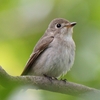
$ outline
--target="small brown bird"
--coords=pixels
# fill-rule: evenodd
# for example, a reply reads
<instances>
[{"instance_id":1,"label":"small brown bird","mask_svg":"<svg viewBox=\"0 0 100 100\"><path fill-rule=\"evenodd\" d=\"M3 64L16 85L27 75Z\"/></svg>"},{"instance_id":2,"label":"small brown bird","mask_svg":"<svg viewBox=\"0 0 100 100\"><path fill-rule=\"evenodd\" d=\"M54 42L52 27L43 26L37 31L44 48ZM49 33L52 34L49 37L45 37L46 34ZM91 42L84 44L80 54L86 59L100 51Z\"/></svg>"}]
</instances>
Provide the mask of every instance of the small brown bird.
<instances>
[{"instance_id":1,"label":"small brown bird","mask_svg":"<svg viewBox=\"0 0 100 100\"><path fill-rule=\"evenodd\" d=\"M75 44L72 38L73 28L76 24L76 22L69 22L68 20L61 18L57 18L52 21L51 22L48 27L45 33L38 42L35 47L28 61L24 70L21 75L28 75L41 76L46 75L50 77L54 77L56 78L67 73L70 69L72 66L74 62L75 52Z\"/></svg>"}]
</instances>

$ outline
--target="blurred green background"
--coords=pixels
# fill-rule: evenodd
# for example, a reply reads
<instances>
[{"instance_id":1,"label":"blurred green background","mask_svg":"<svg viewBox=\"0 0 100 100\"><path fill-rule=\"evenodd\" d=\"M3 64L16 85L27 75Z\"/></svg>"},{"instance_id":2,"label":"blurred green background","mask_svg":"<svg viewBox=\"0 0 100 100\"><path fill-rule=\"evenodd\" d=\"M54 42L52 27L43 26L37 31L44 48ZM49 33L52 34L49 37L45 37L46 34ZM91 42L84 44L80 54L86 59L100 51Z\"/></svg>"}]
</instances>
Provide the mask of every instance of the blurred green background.
<instances>
[{"instance_id":1,"label":"blurred green background","mask_svg":"<svg viewBox=\"0 0 100 100\"><path fill-rule=\"evenodd\" d=\"M44 33L48 26L48 25L52 19L59 17L67 19L70 21L74 21L78 23L77 24L74 29L74 32L73 37L76 44L76 53L75 62L71 70L64 78L67 78L67 80L78 83L82 84L96 88L100 88L100 10L100 1L98 0L90 1L92 0L0 0L0 64L9 74L14 75L20 75L36 43L39 39ZM72 96L55 93L50 92L41 90L37 91L34 90L36 95L33 97L39 97L41 98L36 98L31 100L61 100L79 100L79 98L73 97ZM12 99L10 98L10 100L14 100ZM18 99L13 99L16 100Z\"/></svg>"}]
</instances>

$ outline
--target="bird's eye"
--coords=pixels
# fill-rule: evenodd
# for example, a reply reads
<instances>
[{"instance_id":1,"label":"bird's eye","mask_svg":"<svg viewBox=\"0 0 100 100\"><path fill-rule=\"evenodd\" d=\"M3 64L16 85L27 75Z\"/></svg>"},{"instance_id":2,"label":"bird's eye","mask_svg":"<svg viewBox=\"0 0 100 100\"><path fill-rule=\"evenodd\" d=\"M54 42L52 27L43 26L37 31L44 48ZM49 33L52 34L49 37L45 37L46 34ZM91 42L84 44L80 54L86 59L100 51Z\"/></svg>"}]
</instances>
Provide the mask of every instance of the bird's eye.
<instances>
[{"instance_id":1,"label":"bird's eye","mask_svg":"<svg viewBox=\"0 0 100 100\"><path fill-rule=\"evenodd\" d=\"M59 28L61 27L61 24L58 24L56 25L58 29Z\"/></svg>"}]
</instances>

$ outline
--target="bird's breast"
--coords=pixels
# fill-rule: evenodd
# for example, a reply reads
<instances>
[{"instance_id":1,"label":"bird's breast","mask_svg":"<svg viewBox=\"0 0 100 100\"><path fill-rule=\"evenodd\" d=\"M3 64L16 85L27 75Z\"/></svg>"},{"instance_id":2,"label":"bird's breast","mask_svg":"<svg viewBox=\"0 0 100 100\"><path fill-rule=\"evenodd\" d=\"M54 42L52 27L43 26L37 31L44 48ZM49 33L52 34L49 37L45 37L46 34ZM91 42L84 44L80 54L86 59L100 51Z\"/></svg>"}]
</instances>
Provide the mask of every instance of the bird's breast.
<instances>
[{"instance_id":1,"label":"bird's breast","mask_svg":"<svg viewBox=\"0 0 100 100\"><path fill-rule=\"evenodd\" d=\"M75 45L73 40L69 40L67 41L59 39L60 40L56 39L52 42L51 47L51 51L52 59L51 59L53 63L51 64L54 64L53 67L55 66L55 69L58 68L56 71L57 73L57 70L59 74L60 73L64 74L68 71L69 71L74 62L75 50Z\"/></svg>"}]
</instances>

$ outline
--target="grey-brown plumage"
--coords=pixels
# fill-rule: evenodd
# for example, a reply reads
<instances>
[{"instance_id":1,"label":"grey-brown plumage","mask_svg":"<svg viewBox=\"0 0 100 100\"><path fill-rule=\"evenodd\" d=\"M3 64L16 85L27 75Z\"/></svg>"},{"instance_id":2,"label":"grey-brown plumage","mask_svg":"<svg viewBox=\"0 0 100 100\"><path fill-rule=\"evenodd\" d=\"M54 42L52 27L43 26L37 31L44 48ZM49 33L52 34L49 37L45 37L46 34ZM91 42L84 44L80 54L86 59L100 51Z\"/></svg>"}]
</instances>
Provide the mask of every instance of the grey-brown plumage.
<instances>
[{"instance_id":1,"label":"grey-brown plumage","mask_svg":"<svg viewBox=\"0 0 100 100\"><path fill-rule=\"evenodd\" d=\"M45 33L38 42L35 47L32 54L31 54L30 58L27 63L24 70L21 75L32 75L41 76L45 74L45 75L53 77L58 77L65 74L69 71L72 66L74 62L75 50L75 44L72 38L73 28L74 25L76 25L76 22L70 22L65 19L61 18L56 18L49 24L48 28Z\"/></svg>"}]
</instances>

